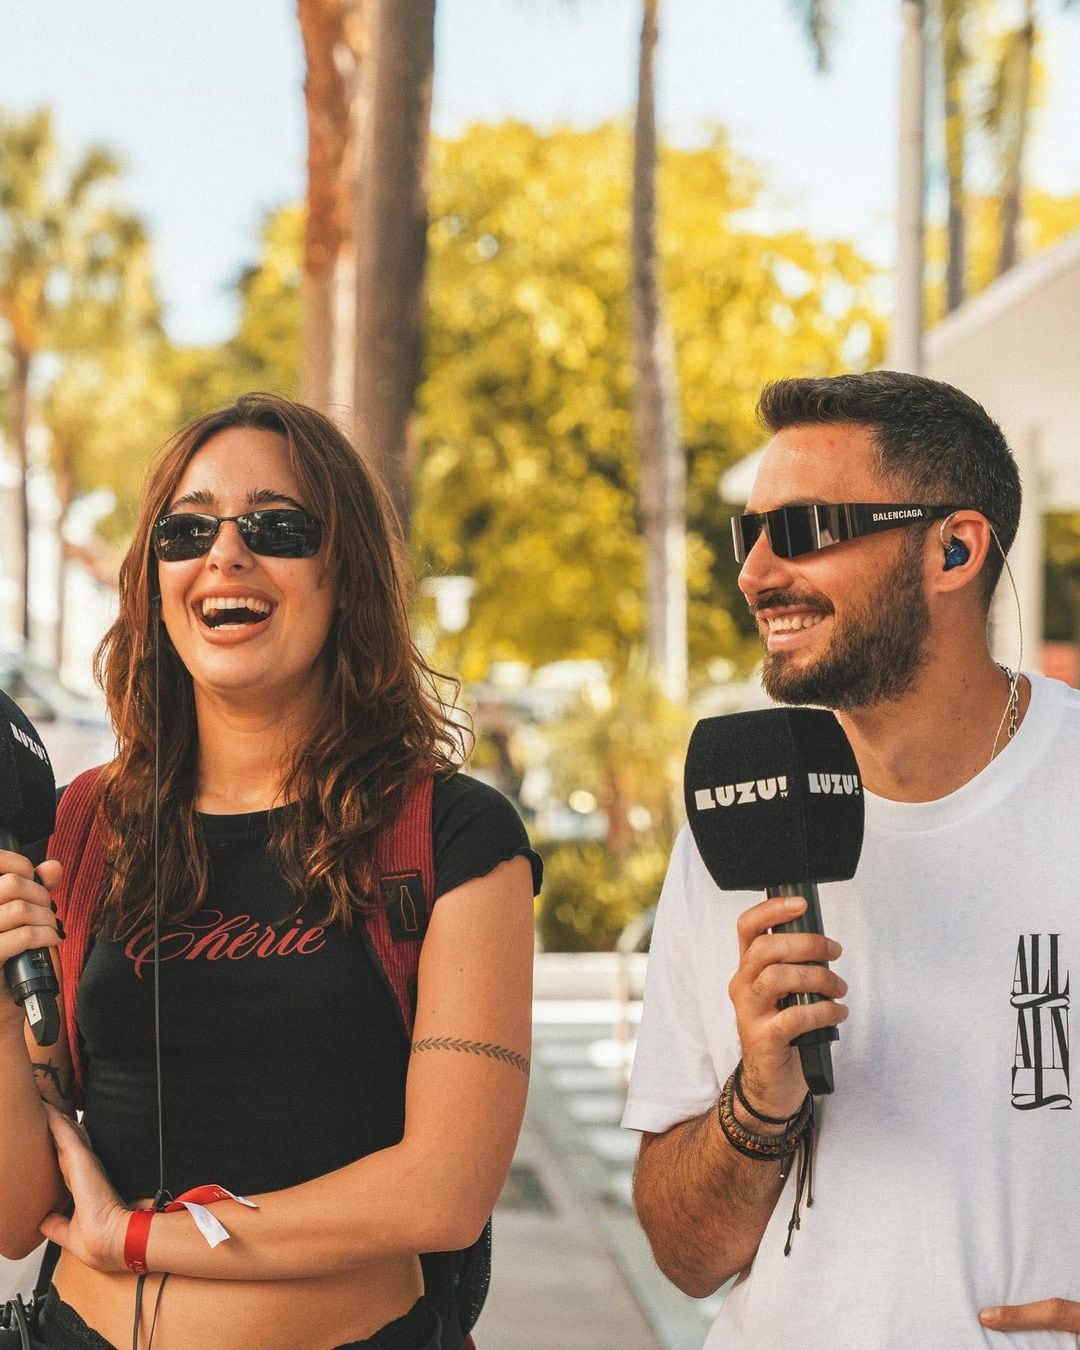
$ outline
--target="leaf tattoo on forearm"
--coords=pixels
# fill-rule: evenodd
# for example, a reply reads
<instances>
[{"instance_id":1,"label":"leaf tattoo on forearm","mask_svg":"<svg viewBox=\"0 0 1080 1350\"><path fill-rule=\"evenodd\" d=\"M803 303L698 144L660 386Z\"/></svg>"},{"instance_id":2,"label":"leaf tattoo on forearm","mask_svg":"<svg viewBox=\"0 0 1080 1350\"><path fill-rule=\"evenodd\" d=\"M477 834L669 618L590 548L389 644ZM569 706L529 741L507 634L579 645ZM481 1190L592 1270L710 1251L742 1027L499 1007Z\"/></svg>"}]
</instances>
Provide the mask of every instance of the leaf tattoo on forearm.
<instances>
[{"instance_id":1,"label":"leaf tattoo on forearm","mask_svg":"<svg viewBox=\"0 0 1080 1350\"><path fill-rule=\"evenodd\" d=\"M60 1070L50 1062L32 1062L32 1069L34 1074L46 1080L55 1091L57 1101L52 1104L59 1104L65 1111L69 1109L72 1101L73 1076L69 1074L67 1085L63 1082ZM45 1088L41 1085L38 1091L45 1092Z\"/></svg>"},{"instance_id":2,"label":"leaf tattoo on forearm","mask_svg":"<svg viewBox=\"0 0 1080 1350\"><path fill-rule=\"evenodd\" d=\"M505 1047L491 1043L471 1041L448 1037L430 1037L414 1043L412 1047L413 1054L429 1050L448 1050L485 1056L507 1064L517 1069L528 1078L530 1071L529 1062L524 1056Z\"/></svg>"}]
</instances>

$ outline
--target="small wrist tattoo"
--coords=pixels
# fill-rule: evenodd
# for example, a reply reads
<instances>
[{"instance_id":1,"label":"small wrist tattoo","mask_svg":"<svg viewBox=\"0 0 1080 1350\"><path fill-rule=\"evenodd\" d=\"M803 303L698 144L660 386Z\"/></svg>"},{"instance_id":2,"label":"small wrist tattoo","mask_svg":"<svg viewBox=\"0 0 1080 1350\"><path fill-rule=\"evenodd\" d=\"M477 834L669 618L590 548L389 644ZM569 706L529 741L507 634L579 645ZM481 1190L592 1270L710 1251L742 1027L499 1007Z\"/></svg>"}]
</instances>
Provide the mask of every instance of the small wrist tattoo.
<instances>
[{"instance_id":1,"label":"small wrist tattoo","mask_svg":"<svg viewBox=\"0 0 1080 1350\"><path fill-rule=\"evenodd\" d=\"M528 1077L530 1072L529 1061L523 1056L507 1048L491 1043L484 1043L447 1037L431 1037L414 1043L412 1047L413 1054L429 1050L447 1050L485 1056L510 1065Z\"/></svg>"}]
</instances>

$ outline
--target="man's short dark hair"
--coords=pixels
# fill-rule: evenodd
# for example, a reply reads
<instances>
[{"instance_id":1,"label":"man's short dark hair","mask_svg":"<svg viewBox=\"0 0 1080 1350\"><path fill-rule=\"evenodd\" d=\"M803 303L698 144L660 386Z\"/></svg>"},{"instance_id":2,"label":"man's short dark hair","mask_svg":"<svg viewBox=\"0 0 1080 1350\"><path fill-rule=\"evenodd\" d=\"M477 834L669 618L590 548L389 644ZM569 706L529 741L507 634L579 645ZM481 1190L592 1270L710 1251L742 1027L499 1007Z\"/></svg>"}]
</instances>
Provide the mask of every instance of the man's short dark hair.
<instances>
[{"instance_id":1,"label":"man's short dark hair","mask_svg":"<svg viewBox=\"0 0 1080 1350\"><path fill-rule=\"evenodd\" d=\"M1021 489L1016 462L1000 429L978 402L946 383L906 373L884 370L832 377L783 379L766 385L758 403L758 417L772 434L791 426L850 422L866 426L872 430L883 473L913 502L930 505L955 504L979 511L991 521L1002 551L1009 552L1019 524ZM1002 570L1003 554L992 545L982 571L983 597L987 607Z\"/></svg>"}]
</instances>

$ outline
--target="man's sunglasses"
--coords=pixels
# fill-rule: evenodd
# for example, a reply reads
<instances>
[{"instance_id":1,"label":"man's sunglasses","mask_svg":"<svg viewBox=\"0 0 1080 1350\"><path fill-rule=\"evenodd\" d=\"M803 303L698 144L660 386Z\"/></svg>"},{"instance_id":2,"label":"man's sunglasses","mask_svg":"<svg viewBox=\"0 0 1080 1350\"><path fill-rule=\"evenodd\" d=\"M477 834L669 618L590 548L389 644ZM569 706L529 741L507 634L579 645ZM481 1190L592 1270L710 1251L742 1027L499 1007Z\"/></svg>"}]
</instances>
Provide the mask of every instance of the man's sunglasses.
<instances>
[{"instance_id":1,"label":"man's sunglasses","mask_svg":"<svg viewBox=\"0 0 1080 1350\"><path fill-rule=\"evenodd\" d=\"M961 508L948 505L933 506L906 504L828 504L786 506L765 512L737 515L731 521L736 562L742 564L764 531L775 556L788 559L852 539L888 530L944 519Z\"/></svg>"},{"instance_id":2,"label":"man's sunglasses","mask_svg":"<svg viewBox=\"0 0 1080 1350\"><path fill-rule=\"evenodd\" d=\"M153 526L152 539L155 553L160 562L185 561L204 556L210 551L223 523L235 522L247 549L258 555L291 559L312 557L318 553L321 543L321 524L315 517L300 509L267 509L251 511L237 516L217 516L209 514L181 512L160 517Z\"/></svg>"}]
</instances>

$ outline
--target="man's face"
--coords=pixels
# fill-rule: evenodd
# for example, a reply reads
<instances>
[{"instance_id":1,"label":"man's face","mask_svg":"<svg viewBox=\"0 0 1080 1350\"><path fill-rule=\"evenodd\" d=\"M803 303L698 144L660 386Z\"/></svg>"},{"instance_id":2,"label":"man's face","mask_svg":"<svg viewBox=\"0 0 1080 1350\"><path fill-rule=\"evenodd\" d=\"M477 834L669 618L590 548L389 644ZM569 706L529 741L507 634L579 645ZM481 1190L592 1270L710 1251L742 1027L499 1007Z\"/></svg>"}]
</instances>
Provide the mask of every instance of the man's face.
<instances>
[{"instance_id":1,"label":"man's face","mask_svg":"<svg viewBox=\"0 0 1080 1350\"><path fill-rule=\"evenodd\" d=\"M897 699L910 689L925 659L924 646L931 622L923 584L923 530L916 528L891 531L834 545L790 559L777 558L763 532L740 571L739 584L757 621L765 649L762 686L774 701L793 704L813 704L845 712ZM754 512L805 503L896 501L896 485L882 481L869 428L845 423L785 428L768 445L746 510Z\"/></svg>"}]
</instances>

